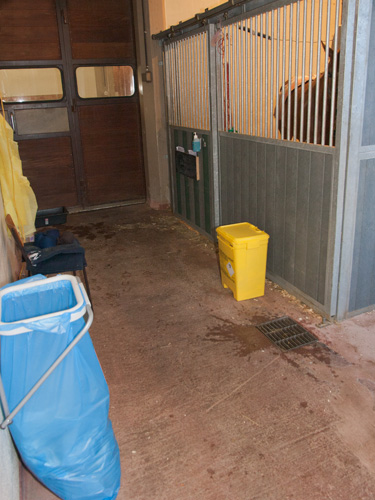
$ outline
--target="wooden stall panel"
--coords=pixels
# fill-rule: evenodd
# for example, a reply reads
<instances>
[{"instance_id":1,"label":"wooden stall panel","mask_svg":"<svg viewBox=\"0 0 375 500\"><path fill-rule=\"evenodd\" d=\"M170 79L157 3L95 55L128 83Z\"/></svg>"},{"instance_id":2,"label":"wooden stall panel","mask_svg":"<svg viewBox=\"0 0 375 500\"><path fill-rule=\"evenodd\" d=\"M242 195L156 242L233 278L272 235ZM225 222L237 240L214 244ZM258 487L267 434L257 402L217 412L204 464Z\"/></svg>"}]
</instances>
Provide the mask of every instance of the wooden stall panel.
<instances>
[{"instance_id":1,"label":"wooden stall panel","mask_svg":"<svg viewBox=\"0 0 375 500\"><path fill-rule=\"evenodd\" d=\"M24 175L28 178L36 196L39 209L43 209L62 206L76 206L78 203L76 191L75 179L70 137L56 137L22 141L19 142L19 151L22 162Z\"/></svg>"},{"instance_id":2,"label":"wooden stall panel","mask_svg":"<svg viewBox=\"0 0 375 500\"><path fill-rule=\"evenodd\" d=\"M38 0L38 2L32 2L29 0L8 0L0 2L0 16L1 20L0 41L0 60L5 61L11 61L50 60L61 59L55 1L53 0Z\"/></svg>"},{"instance_id":3,"label":"wooden stall panel","mask_svg":"<svg viewBox=\"0 0 375 500\"><path fill-rule=\"evenodd\" d=\"M68 10L68 15L73 59L94 59L117 58L135 58L135 48L133 31L131 1L127 0L120 1L116 0L108 0L104 2L101 0L70 0L67 2Z\"/></svg>"},{"instance_id":4,"label":"wooden stall panel","mask_svg":"<svg viewBox=\"0 0 375 500\"><path fill-rule=\"evenodd\" d=\"M82 106L79 107L79 116L86 182L87 200L90 205L140 199L145 198L145 183L142 154L140 126L138 104L133 102L113 104Z\"/></svg>"}]
</instances>

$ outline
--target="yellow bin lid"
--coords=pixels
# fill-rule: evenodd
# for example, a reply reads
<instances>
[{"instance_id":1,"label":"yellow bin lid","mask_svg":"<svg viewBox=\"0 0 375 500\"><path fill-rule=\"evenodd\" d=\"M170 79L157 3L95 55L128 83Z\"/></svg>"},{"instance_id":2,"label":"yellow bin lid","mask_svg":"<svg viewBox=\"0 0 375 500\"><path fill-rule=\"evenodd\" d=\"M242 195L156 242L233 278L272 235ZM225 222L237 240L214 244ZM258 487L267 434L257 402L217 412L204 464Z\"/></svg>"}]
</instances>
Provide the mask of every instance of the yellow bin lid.
<instances>
[{"instance_id":1,"label":"yellow bin lid","mask_svg":"<svg viewBox=\"0 0 375 500\"><path fill-rule=\"evenodd\" d=\"M216 230L218 235L225 239L233 246L240 246L257 243L258 244L266 241L269 239L269 235L255 226L249 223L245 222L244 223L240 223L222 226L218 227Z\"/></svg>"}]
</instances>

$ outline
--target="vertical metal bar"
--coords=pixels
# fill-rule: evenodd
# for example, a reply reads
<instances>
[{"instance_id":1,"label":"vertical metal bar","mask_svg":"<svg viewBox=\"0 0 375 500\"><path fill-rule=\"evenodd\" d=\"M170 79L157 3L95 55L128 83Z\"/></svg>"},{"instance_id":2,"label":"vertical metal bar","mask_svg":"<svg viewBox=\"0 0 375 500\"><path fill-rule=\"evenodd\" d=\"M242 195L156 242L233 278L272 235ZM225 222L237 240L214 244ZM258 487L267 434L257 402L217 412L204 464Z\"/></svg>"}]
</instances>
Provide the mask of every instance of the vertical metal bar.
<instances>
[{"instance_id":1,"label":"vertical metal bar","mask_svg":"<svg viewBox=\"0 0 375 500\"><path fill-rule=\"evenodd\" d=\"M249 69L249 19L246 19L245 22L245 120L245 124L246 128L245 133L249 135L249 92L250 90L248 85Z\"/></svg>"},{"instance_id":2,"label":"vertical metal bar","mask_svg":"<svg viewBox=\"0 0 375 500\"><path fill-rule=\"evenodd\" d=\"M300 120L300 142L304 142L304 138L303 134L304 130L304 111L305 89L305 74L306 52L306 40L307 18L307 0L304 0L303 24L303 32L302 55L302 78L301 97Z\"/></svg>"},{"instance_id":3,"label":"vertical metal bar","mask_svg":"<svg viewBox=\"0 0 375 500\"><path fill-rule=\"evenodd\" d=\"M181 125L183 121L183 116L182 101L181 94L182 90L181 85L181 72L178 63L180 59L180 48L179 44L174 44L174 65L177 82L177 88L175 88L175 97L178 108L178 118L177 125ZM172 86L175 86L174 82L172 82Z\"/></svg>"},{"instance_id":4,"label":"vertical metal bar","mask_svg":"<svg viewBox=\"0 0 375 500\"><path fill-rule=\"evenodd\" d=\"M322 121L322 145L325 145L326 125L327 96L328 86L328 64L329 60L330 30L331 8L331 0L328 0L328 3L326 4L327 10L326 17L327 21L326 32L326 44L324 80L323 98Z\"/></svg>"},{"instance_id":5,"label":"vertical metal bar","mask_svg":"<svg viewBox=\"0 0 375 500\"><path fill-rule=\"evenodd\" d=\"M278 138L279 134L278 135L279 123L279 113L280 91L280 16L281 18L280 7L277 10L277 29L276 44L277 42L276 51L276 100L275 123L275 137Z\"/></svg>"},{"instance_id":6,"label":"vertical metal bar","mask_svg":"<svg viewBox=\"0 0 375 500\"><path fill-rule=\"evenodd\" d=\"M197 106L197 117L198 121L197 128L203 128L202 100L202 91L201 68L201 46L202 34L198 34L196 40L197 65L196 77L197 81L197 91L198 93L196 98Z\"/></svg>"},{"instance_id":7,"label":"vertical metal bar","mask_svg":"<svg viewBox=\"0 0 375 500\"><path fill-rule=\"evenodd\" d=\"M171 119L172 113L172 102L170 94L170 70L171 70L169 62L169 54L168 50L169 50L168 46L164 46L164 63L165 79L165 83L167 98L168 120L168 124L172 123Z\"/></svg>"},{"instance_id":8,"label":"vertical metal bar","mask_svg":"<svg viewBox=\"0 0 375 500\"><path fill-rule=\"evenodd\" d=\"M184 82L183 59L183 49L182 40L177 43L178 46L177 63L178 72L180 76L179 87L178 91L179 95L180 104L181 112L181 121L180 126L184 126L182 125L185 124L185 111L186 101L184 97L184 88L185 82Z\"/></svg>"},{"instance_id":9,"label":"vertical metal bar","mask_svg":"<svg viewBox=\"0 0 375 500\"><path fill-rule=\"evenodd\" d=\"M236 29L235 28L236 37L236 61L235 78L237 83L236 100L236 111L237 109L236 116L236 132L239 132L240 126L240 68L240 54L239 31L240 27L239 23L235 23Z\"/></svg>"},{"instance_id":10,"label":"vertical metal bar","mask_svg":"<svg viewBox=\"0 0 375 500\"><path fill-rule=\"evenodd\" d=\"M254 78L255 82L255 100L254 105L255 125L255 135L259 135L258 124L258 59L259 61L258 52L258 16L256 16L255 19L255 34L254 38L255 66Z\"/></svg>"},{"instance_id":11,"label":"vertical metal bar","mask_svg":"<svg viewBox=\"0 0 375 500\"><path fill-rule=\"evenodd\" d=\"M265 39L265 137L270 137L268 125L268 104L270 96L269 83L268 75L269 71L269 16L269 12L265 13L266 18Z\"/></svg>"},{"instance_id":12,"label":"vertical metal bar","mask_svg":"<svg viewBox=\"0 0 375 500\"><path fill-rule=\"evenodd\" d=\"M223 98L223 110L224 114L223 119L224 119L223 124L223 130L227 132L229 127L228 120L229 120L228 113L228 91L227 68L228 68L227 61L227 57L228 53L227 42L228 34L227 27L223 27L223 50L222 59L224 79Z\"/></svg>"},{"instance_id":13,"label":"vertical metal bar","mask_svg":"<svg viewBox=\"0 0 375 500\"><path fill-rule=\"evenodd\" d=\"M311 123L312 119L311 115L312 99L312 77L313 55L314 40L315 12L315 5L314 1L311 1L311 12L310 35L310 48L309 71L309 77L308 100L307 123L307 133L306 142L311 144Z\"/></svg>"},{"instance_id":14,"label":"vertical metal bar","mask_svg":"<svg viewBox=\"0 0 375 500\"><path fill-rule=\"evenodd\" d=\"M190 72L192 79L191 96L192 118L192 128L198 128L196 110L196 104L198 95L197 92L197 76L196 67L197 63L196 52L196 34L190 38L191 52L191 58L189 64Z\"/></svg>"},{"instance_id":15,"label":"vertical metal bar","mask_svg":"<svg viewBox=\"0 0 375 500\"><path fill-rule=\"evenodd\" d=\"M263 14L260 14L260 33L258 33L259 40L260 44L260 64L259 87L260 93L259 112L259 116L260 128L259 135L264 137L264 130L263 107L263 88L264 84L263 69Z\"/></svg>"},{"instance_id":16,"label":"vertical metal bar","mask_svg":"<svg viewBox=\"0 0 375 500\"><path fill-rule=\"evenodd\" d=\"M253 72L254 65L254 61L253 26L253 18L250 18L250 24L250 61L249 63L250 67L250 107L249 111L250 115L249 117L250 121L250 134L253 135L253 125L254 115L253 111L254 107L254 83L253 78L254 70Z\"/></svg>"},{"instance_id":17,"label":"vertical metal bar","mask_svg":"<svg viewBox=\"0 0 375 500\"><path fill-rule=\"evenodd\" d=\"M245 109L244 88L244 74L245 74L244 70L245 66L244 55L243 43L244 31L244 25L242 20L241 22L241 59L240 63L241 71L241 128L240 133L243 134L244 132L244 113Z\"/></svg>"},{"instance_id":18,"label":"vertical metal bar","mask_svg":"<svg viewBox=\"0 0 375 500\"><path fill-rule=\"evenodd\" d=\"M235 92L234 68L235 58L235 51L234 28L234 24L232 24L231 27L231 41L232 45L231 58L231 91L232 95L231 104L231 111L232 131L234 132L236 124L236 112L235 114L236 109Z\"/></svg>"},{"instance_id":19,"label":"vertical metal bar","mask_svg":"<svg viewBox=\"0 0 375 500\"><path fill-rule=\"evenodd\" d=\"M338 46L339 22L340 0L336 0L335 26L334 31L334 39L333 58L334 56L333 65L333 69L331 95L330 125L329 142L329 146L333 146L333 137L335 126L335 110L336 92L337 70Z\"/></svg>"},{"instance_id":20,"label":"vertical metal bar","mask_svg":"<svg viewBox=\"0 0 375 500\"><path fill-rule=\"evenodd\" d=\"M286 56L286 5L283 8L283 20L282 53L282 91L281 96L282 94L281 109L281 139L284 139L285 119L285 74L286 68L285 70Z\"/></svg>"},{"instance_id":21,"label":"vertical metal bar","mask_svg":"<svg viewBox=\"0 0 375 500\"><path fill-rule=\"evenodd\" d=\"M295 142L297 139L297 119L298 97L298 80L299 58L299 38L300 16L300 3L298 0L297 4L296 23L296 39L295 62L295 93L294 97L295 97L294 107L293 128L293 136Z\"/></svg>"},{"instance_id":22,"label":"vertical metal bar","mask_svg":"<svg viewBox=\"0 0 375 500\"><path fill-rule=\"evenodd\" d=\"M211 135L211 154L212 166L210 176L211 194L211 203L212 209L211 226L212 230L216 227L220 225L221 221L220 210L221 212L220 201L220 188L219 165L219 143L217 105L216 64L216 48L210 45L210 41L214 35L215 30L214 25L210 24L208 27L208 36L206 35L207 70L208 76L208 84L210 85L211 91L209 96L210 102L208 107L210 115Z\"/></svg>"},{"instance_id":23,"label":"vertical metal bar","mask_svg":"<svg viewBox=\"0 0 375 500\"><path fill-rule=\"evenodd\" d=\"M187 59L186 63L187 67L186 69L189 76L188 95L189 117L189 126L194 129L193 116L193 89L192 54L192 37L187 37Z\"/></svg>"},{"instance_id":24,"label":"vertical metal bar","mask_svg":"<svg viewBox=\"0 0 375 500\"><path fill-rule=\"evenodd\" d=\"M289 4L289 45L288 68L288 99L287 122L287 140L291 140L291 133L290 135L291 129L291 97L292 75L292 52L293 30L293 4Z\"/></svg>"},{"instance_id":25,"label":"vertical metal bar","mask_svg":"<svg viewBox=\"0 0 375 500\"><path fill-rule=\"evenodd\" d=\"M318 136L317 135L318 131L319 117L319 105L320 107L319 99L320 77L320 69L321 47L321 43L322 21L322 0L320 0L319 4L318 31L318 39L317 56L316 87L315 100L314 133L314 144L317 144L318 140Z\"/></svg>"},{"instance_id":26,"label":"vertical metal bar","mask_svg":"<svg viewBox=\"0 0 375 500\"><path fill-rule=\"evenodd\" d=\"M275 35L274 30L275 32L275 21L276 9L273 9L271 13L271 63L270 86L270 137L273 138L275 137L274 120L274 102L275 88L274 69L275 59L274 55Z\"/></svg>"},{"instance_id":27,"label":"vertical metal bar","mask_svg":"<svg viewBox=\"0 0 375 500\"><path fill-rule=\"evenodd\" d=\"M186 55L185 62L186 85L186 92L187 114L187 127L192 127L191 120L191 105L190 101L191 97L191 71L189 71L190 51L189 42L189 38L188 36L185 40Z\"/></svg>"},{"instance_id":28,"label":"vertical metal bar","mask_svg":"<svg viewBox=\"0 0 375 500\"><path fill-rule=\"evenodd\" d=\"M206 125L206 129L209 130L211 122L210 115L211 110L210 97L211 95L209 90L210 88L210 73L209 75L210 68L209 63L210 65L209 56L210 58L209 51L209 41L208 32L205 32L205 62L206 60L205 67L206 78L205 95L205 103L206 101L205 107Z\"/></svg>"},{"instance_id":29,"label":"vertical metal bar","mask_svg":"<svg viewBox=\"0 0 375 500\"><path fill-rule=\"evenodd\" d=\"M173 65L173 69L171 86L173 90L173 100L175 101L176 115L176 120L175 124L180 126L182 119L181 101L180 90L179 92L180 86L180 81L181 77L179 69L177 64L178 54L179 49L178 44L173 44L172 48L173 54L173 59L172 63Z\"/></svg>"},{"instance_id":30,"label":"vertical metal bar","mask_svg":"<svg viewBox=\"0 0 375 500\"><path fill-rule=\"evenodd\" d=\"M177 89L179 81L179 77L177 73L176 66L176 58L177 48L176 44L172 44L168 47L170 48L171 71L170 76L172 79L170 84L172 91L172 98L174 102L175 112L176 112L175 119L175 125L179 124L180 117L180 113L179 104L177 93Z\"/></svg>"}]
</instances>

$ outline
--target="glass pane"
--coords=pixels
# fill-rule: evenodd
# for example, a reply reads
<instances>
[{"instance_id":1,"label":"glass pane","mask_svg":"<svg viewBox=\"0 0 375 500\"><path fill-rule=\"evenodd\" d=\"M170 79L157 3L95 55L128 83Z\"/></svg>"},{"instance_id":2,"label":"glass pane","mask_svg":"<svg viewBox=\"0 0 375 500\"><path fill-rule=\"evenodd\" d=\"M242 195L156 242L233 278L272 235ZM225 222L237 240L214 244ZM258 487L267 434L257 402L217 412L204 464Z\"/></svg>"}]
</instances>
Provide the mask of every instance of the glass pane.
<instances>
[{"instance_id":1,"label":"glass pane","mask_svg":"<svg viewBox=\"0 0 375 500\"><path fill-rule=\"evenodd\" d=\"M4 69L0 70L0 91L3 98L4 102L22 102L45 101L53 101L62 99L63 93L61 74L59 68L25 68L23 69Z\"/></svg>"},{"instance_id":2,"label":"glass pane","mask_svg":"<svg viewBox=\"0 0 375 500\"><path fill-rule=\"evenodd\" d=\"M69 132L69 125L67 108L44 108L42 109L15 110L16 128L18 135L52 133L65 132Z\"/></svg>"},{"instance_id":3,"label":"glass pane","mask_svg":"<svg viewBox=\"0 0 375 500\"><path fill-rule=\"evenodd\" d=\"M131 96L135 93L134 74L131 66L96 66L94 67L79 67L76 71L78 94L81 98L97 98L116 97Z\"/></svg>"}]
</instances>

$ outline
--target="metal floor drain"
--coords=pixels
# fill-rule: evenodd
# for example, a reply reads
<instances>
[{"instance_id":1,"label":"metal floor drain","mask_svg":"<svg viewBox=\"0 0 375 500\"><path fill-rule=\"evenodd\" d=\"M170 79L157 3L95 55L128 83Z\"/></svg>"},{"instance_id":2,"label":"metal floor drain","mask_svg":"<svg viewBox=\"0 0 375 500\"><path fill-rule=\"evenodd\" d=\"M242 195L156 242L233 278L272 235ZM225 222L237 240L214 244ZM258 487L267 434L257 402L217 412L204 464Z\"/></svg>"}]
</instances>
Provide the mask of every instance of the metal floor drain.
<instances>
[{"instance_id":1,"label":"metal floor drain","mask_svg":"<svg viewBox=\"0 0 375 500\"><path fill-rule=\"evenodd\" d=\"M257 325L257 329L261 332L274 344L284 351L295 349L312 343L318 341L318 338L316 337L299 324L290 318L286 316L281 318Z\"/></svg>"}]
</instances>

